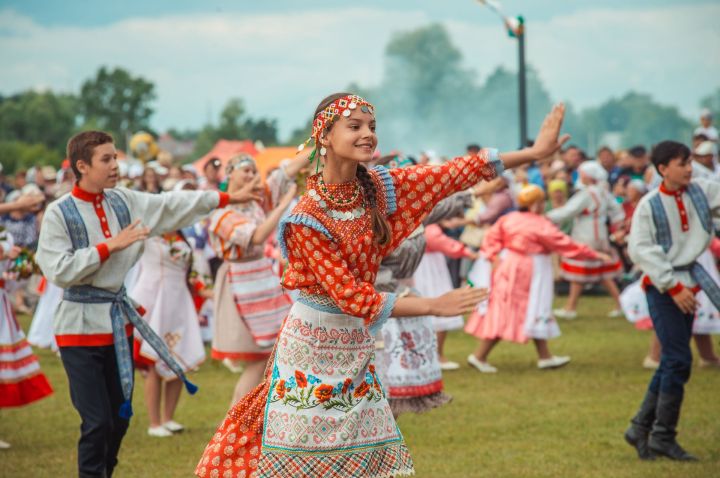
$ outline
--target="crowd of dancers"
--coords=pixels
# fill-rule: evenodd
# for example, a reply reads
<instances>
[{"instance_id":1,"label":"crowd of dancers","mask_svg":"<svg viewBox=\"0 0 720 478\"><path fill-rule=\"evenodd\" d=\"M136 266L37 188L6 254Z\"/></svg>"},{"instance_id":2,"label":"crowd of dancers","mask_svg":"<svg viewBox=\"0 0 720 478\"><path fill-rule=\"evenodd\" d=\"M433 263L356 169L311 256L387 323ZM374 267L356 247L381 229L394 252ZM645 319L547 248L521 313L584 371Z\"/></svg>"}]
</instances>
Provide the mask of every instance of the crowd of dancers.
<instances>
[{"instance_id":1,"label":"crowd of dancers","mask_svg":"<svg viewBox=\"0 0 720 478\"><path fill-rule=\"evenodd\" d=\"M131 415L134 368L142 374L151 437L169 437L183 430L174 413L183 389L198 390L186 377L206 359L205 343L211 343L211 357L241 375L229 397L231 407L194 470L198 476L399 476L413 473L412 461L395 420L402 413L427 411L451 401L441 376L463 366L445 357L446 333L462 329L479 341L466 363L481 373L498 373L488 356L500 341L535 344L540 371L566 366L572 358L551 354L548 341L561 335L557 319L575 320L582 292L601 284L614 301L609 318L625 317L641 329L656 329L643 366L658 369L626 438L644 460L663 455L676 459L694 459L674 441L683 387L689 376L689 337L694 335L702 367L720 367L710 336L720 333L720 279L715 261L720 247L712 232L718 204L717 132L705 116L689 147L666 141L649 152L642 145L617 153L603 146L592 160L559 134L565 109L560 104L547 117L533 144L508 154L470 144L466 155L450 160L423 153L416 159L398 152L378 154L373 105L359 96L345 93L326 97L315 112L312 135L297 154L263 176L251 155L237 155L225 163L211 157L201 178L186 168L149 167L142 173L120 165L111 136L98 131L81 132L68 142L68 158L59 173L41 168L19 179L2 204L0 308L0 408L29 404L53 392L28 344L55 349L66 369L72 402L82 420L77 462L80 476L111 476ZM27 313L28 289L40 294L26 342L14 312ZM557 278L570 284L564 307L552 310ZM672 315L682 314L686 327L671 322Z\"/></svg>"}]
</instances>

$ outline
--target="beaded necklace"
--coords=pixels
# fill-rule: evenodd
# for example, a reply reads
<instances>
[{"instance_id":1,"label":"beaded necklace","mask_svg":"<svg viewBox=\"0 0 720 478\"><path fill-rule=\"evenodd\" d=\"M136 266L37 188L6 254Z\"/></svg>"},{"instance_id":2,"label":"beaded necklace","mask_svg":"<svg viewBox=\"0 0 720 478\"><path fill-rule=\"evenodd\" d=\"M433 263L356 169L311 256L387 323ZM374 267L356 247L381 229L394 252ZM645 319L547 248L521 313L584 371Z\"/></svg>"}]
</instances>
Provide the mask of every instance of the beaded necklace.
<instances>
[{"instance_id":1,"label":"beaded necklace","mask_svg":"<svg viewBox=\"0 0 720 478\"><path fill-rule=\"evenodd\" d=\"M361 189L356 179L354 183L355 188L351 197L347 199L337 198L329 191L321 174L319 175L318 182L319 193L315 188L308 189L307 193L317 204L330 218L342 221L350 221L362 217L366 211L365 209L364 198L361 205L349 211L330 208L328 202L341 208L349 206L357 201L361 194Z\"/></svg>"}]
</instances>

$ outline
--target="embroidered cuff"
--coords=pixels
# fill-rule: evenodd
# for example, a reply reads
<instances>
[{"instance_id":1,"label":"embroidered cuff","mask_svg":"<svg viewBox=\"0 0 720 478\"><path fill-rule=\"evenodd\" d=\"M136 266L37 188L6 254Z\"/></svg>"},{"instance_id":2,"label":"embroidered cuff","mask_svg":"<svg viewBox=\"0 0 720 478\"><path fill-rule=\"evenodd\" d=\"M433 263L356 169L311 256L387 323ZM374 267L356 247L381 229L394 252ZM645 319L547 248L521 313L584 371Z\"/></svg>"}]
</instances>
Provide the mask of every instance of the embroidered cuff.
<instances>
[{"instance_id":1,"label":"embroidered cuff","mask_svg":"<svg viewBox=\"0 0 720 478\"><path fill-rule=\"evenodd\" d=\"M227 193L222 192L218 192L219 196L219 202L217 208L221 209L225 207L229 204L230 198L229 194Z\"/></svg>"},{"instance_id":2,"label":"embroidered cuff","mask_svg":"<svg viewBox=\"0 0 720 478\"><path fill-rule=\"evenodd\" d=\"M684 285L680 282L679 281L676 285L668 289L667 292L672 296L674 296L680 293L684 289L685 289Z\"/></svg>"},{"instance_id":3,"label":"embroidered cuff","mask_svg":"<svg viewBox=\"0 0 720 478\"><path fill-rule=\"evenodd\" d=\"M494 148L485 148L485 151L487 151L487 159L489 163L493 166L496 172L496 177L501 176L505 170L504 164L500 158L499 154L499 150Z\"/></svg>"},{"instance_id":4,"label":"embroidered cuff","mask_svg":"<svg viewBox=\"0 0 720 478\"><path fill-rule=\"evenodd\" d=\"M110 252L108 247L106 243L100 243L95 246L99 254L101 263L106 261L110 256Z\"/></svg>"},{"instance_id":5,"label":"embroidered cuff","mask_svg":"<svg viewBox=\"0 0 720 478\"><path fill-rule=\"evenodd\" d=\"M375 335L380 330L383 325L391 315L392 311L397 300L397 294L393 293L381 293L384 297L384 304L377 316L369 325L369 331L371 335Z\"/></svg>"}]
</instances>

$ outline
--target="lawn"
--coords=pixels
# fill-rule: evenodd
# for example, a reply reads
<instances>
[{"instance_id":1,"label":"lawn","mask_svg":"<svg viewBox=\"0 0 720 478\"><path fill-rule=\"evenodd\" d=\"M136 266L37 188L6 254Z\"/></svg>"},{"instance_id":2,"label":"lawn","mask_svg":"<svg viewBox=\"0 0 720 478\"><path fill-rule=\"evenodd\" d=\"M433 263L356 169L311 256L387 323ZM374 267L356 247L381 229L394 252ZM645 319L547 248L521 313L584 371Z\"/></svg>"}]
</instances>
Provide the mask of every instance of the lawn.
<instances>
[{"instance_id":1,"label":"lawn","mask_svg":"<svg viewBox=\"0 0 720 478\"><path fill-rule=\"evenodd\" d=\"M569 367L554 371L537 371L533 345L500 344L490 359L501 371L496 375L482 375L465 366L465 358L474 346L474 339L459 332L450 334L447 345L449 357L464 364L459 371L445 373L446 390L455 397L451 405L424 415L401 416L399 423L414 458L418 477L684 477L720 477L720 371L695 368L690 382L680 428L680 443L701 458L701 464L679 464L664 460L641 464L621 435L641 399L651 373L639 367L648 343L648 333L637 331L623 319L608 319L604 315L611 305L606 298L589 297L581 301L580 319L561 323L564 335L551 343L553 352L574 357ZM167 439L149 438L146 433L148 422L143 402L142 383L139 374L134 400L135 415L123 444L115 477L188 477L226 409L237 377L210 359L193 378L201 390L195 397L183 396L175 419L187 426L187 432ZM0 437L12 443L12 449L0 452L0 476L74 477L79 420L70 402L65 375L59 360L50 352L38 351L42 366L57 392L52 397L22 409L0 411ZM30 319L21 317L25 331Z\"/></svg>"}]
</instances>

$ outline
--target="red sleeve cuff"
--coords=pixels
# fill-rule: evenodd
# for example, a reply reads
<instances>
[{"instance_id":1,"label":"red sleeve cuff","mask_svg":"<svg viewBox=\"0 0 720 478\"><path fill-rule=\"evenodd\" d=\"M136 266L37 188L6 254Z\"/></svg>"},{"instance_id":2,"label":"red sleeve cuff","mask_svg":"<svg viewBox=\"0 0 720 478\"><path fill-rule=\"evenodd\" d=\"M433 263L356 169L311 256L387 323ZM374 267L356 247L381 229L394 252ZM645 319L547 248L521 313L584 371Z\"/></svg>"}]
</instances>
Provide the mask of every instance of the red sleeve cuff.
<instances>
[{"instance_id":1,"label":"red sleeve cuff","mask_svg":"<svg viewBox=\"0 0 720 478\"><path fill-rule=\"evenodd\" d=\"M230 199L230 195L227 193L222 192L218 192L219 196L219 201L218 208L222 208L226 207L229 203Z\"/></svg>"},{"instance_id":2,"label":"red sleeve cuff","mask_svg":"<svg viewBox=\"0 0 720 478\"><path fill-rule=\"evenodd\" d=\"M99 254L101 262L105 262L110 256L110 252L108 247L106 243L100 243L95 246Z\"/></svg>"},{"instance_id":3,"label":"red sleeve cuff","mask_svg":"<svg viewBox=\"0 0 720 478\"><path fill-rule=\"evenodd\" d=\"M683 284L679 282L676 285L666 291L672 296L674 296L680 293L685 288Z\"/></svg>"}]
</instances>

